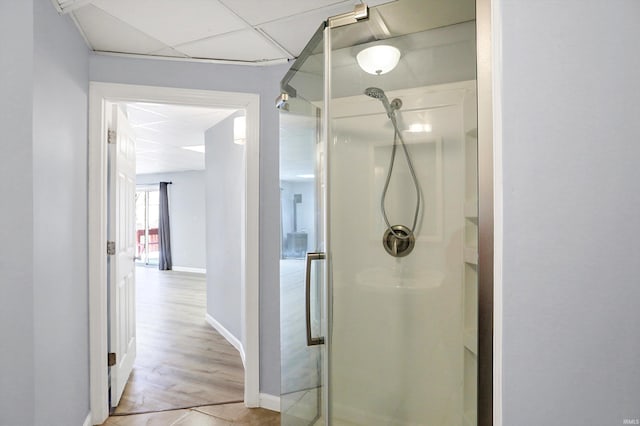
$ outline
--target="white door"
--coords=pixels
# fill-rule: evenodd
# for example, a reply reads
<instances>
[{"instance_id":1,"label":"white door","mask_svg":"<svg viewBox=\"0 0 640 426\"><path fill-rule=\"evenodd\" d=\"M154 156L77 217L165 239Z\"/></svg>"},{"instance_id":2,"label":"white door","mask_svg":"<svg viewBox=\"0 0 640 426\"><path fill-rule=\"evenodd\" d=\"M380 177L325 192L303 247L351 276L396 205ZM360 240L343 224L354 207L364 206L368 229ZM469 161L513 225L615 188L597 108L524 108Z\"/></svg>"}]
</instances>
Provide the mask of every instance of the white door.
<instances>
[{"instance_id":1,"label":"white door","mask_svg":"<svg viewBox=\"0 0 640 426\"><path fill-rule=\"evenodd\" d=\"M116 363L110 368L111 403L113 407L117 406L133 367L136 354L135 284L135 149L135 141L134 134L121 108L114 104L109 132L110 139L109 150L109 224L108 228L109 241L115 242L115 254L109 256L109 328L110 332L109 351L116 354Z\"/></svg>"}]
</instances>

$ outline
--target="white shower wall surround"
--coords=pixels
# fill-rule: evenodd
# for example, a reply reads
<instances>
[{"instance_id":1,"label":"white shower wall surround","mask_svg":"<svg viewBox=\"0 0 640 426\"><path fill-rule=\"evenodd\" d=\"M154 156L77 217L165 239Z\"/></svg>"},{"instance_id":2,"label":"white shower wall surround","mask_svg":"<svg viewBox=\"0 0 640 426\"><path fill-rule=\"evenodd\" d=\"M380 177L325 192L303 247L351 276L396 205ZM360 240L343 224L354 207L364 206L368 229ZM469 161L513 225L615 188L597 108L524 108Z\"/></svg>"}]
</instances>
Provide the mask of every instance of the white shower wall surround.
<instances>
[{"instance_id":1,"label":"white shower wall surround","mask_svg":"<svg viewBox=\"0 0 640 426\"><path fill-rule=\"evenodd\" d=\"M383 249L381 241L385 228L379 209L380 195L389 163L393 131L383 109L373 101L362 96L334 99L332 106L334 121L330 171L331 191L331 239L333 278L333 325L331 387L334 418L369 425L459 425L466 399L475 399L475 388L465 390L465 382L476 382L475 370L464 364L475 363L474 353L465 348L465 331L476 331L465 310L465 286L465 200L475 198L475 186L468 188L467 181L475 182L475 168L466 169L467 132L475 128L475 80L456 83L387 92L389 99L401 98L405 112L399 111L399 122L406 130L410 123L429 121L433 131L404 134L422 190L423 203L414 251L404 258L393 258ZM386 204L391 224L411 224L416 197L404 156L397 153L396 164L389 188ZM379 110L362 116L362 111L370 111L372 104Z\"/></svg>"}]
</instances>

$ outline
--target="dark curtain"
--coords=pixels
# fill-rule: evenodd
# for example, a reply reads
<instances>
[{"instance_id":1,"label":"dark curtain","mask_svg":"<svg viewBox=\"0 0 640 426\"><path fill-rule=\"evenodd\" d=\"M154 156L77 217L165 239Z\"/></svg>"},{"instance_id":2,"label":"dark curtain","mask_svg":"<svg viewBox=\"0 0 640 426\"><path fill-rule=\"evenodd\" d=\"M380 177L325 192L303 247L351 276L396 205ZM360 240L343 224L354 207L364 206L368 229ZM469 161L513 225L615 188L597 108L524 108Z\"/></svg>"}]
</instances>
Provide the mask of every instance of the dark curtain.
<instances>
[{"instance_id":1,"label":"dark curtain","mask_svg":"<svg viewBox=\"0 0 640 426\"><path fill-rule=\"evenodd\" d=\"M172 263L170 237L169 211L168 200L168 192L167 190L168 182L160 182L159 189L159 227L158 231L159 237L159 270L172 270Z\"/></svg>"}]
</instances>

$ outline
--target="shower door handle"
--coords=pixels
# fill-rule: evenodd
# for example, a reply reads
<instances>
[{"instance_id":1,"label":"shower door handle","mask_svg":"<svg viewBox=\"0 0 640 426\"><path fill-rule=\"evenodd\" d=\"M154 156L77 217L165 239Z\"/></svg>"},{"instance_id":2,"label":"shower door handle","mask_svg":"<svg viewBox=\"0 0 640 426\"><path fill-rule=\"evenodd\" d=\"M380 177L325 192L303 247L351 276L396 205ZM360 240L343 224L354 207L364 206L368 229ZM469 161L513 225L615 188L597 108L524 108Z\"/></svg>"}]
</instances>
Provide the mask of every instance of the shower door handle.
<instances>
[{"instance_id":1,"label":"shower door handle","mask_svg":"<svg viewBox=\"0 0 640 426\"><path fill-rule=\"evenodd\" d=\"M324 344L324 337L312 337L311 324L311 265L312 261L325 259L325 253L317 252L311 252L306 254L306 274L305 283L306 327L307 346L310 346Z\"/></svg>"}]
</instances>

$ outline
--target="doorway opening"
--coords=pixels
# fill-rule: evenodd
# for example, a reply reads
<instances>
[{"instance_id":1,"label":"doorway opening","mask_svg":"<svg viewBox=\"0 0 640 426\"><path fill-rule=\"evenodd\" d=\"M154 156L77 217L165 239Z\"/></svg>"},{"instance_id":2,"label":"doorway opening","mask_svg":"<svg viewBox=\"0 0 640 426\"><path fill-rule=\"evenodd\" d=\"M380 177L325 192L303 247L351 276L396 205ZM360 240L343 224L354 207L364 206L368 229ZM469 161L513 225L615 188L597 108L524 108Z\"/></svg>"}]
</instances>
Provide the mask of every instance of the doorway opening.
<instances>
[{"instance_id":1,"label":"doorway opening","mask_svg":"<svg viewBox=\"0 0 640 426\"><path fill-rule=\"evenodd\" d=\"M221 323L240 323L240 242L221 253L214 247L227 238L219 232L206 232L220 222L233 235L241 234L240 215L245 178L243 168L245 125L237 126L238 118L245 118L245 110L141 102L117 104L135 137L135 199L124 202L116 196L119 209L135 209L135 275L130 281L135 284L134 310L135 332L130 338L135 342L135 358L129 372L117 364L111 367L110 408L114 416L243 402L244 370L239 350L212 328L209 318L215 318ZM110 352L125 353L129 348L119 348L118 330L127 328L118 324L132 320L117 313L120 307L112 305L110 327ZM222 292L231 293L226 296L226 303L237 303L238 309L229 314L221 311L217 300ZM122 175L112 155L122 150L116 145L110 152L111 176ZM109 299L124 306L117 296L119 282L109 281ZM221 219L220 209L232 210L236 213L231 220ZM212 255L225 259L222 267L206 255L209 249ZM224 179L227 190L221 191L216 182ZM109 221L117 225L121 211ZM117 145L122 130L118 127L115 140ZM205 274L210 262L212 274ZM115 232L115 241L121 234Z\"/></svg>"},{"instance_id":2,"label":"doorway opening","mask_svg":"<svg viewBox=\"0 0 640 426\"><path fill-rule=\"evenodd\" d=\"M109 349L108 338L108 312L107 257L104 249L107 245L107 203L108 163L107 159L109 122L108 117L110 105L137 102L218 108L226 107L245 111L246 117L245 153L242 158L244 175L244 194L240 218L240 296L241 332L231 333L207 314L207 322L217 328L220 333L238 349L244 362L244 404L248 407L259 406L258 311L258 248L259 218L258 211L259 189L259 96L255 94L220 92L100 83L92 82L90 87L89 200L89 216L90 346L91 383L90 389L92 418L95 425L103 422L109 414L109 370L107 366ZM151 260L151 222L143 229L147 255Z\"/></svg>"}]
</instances>

